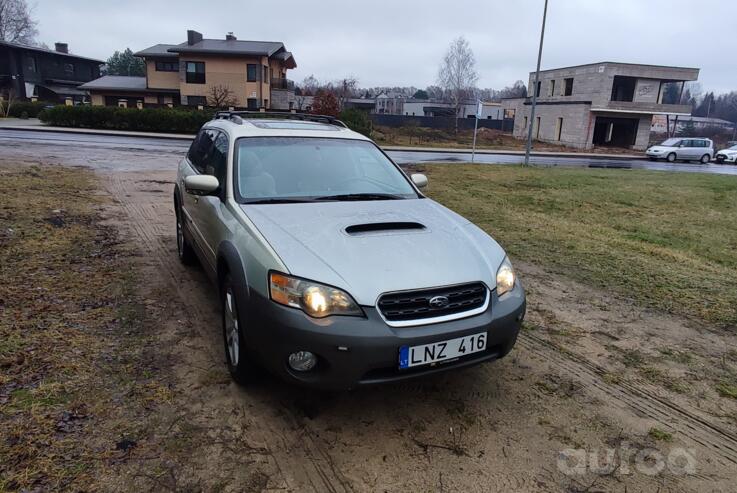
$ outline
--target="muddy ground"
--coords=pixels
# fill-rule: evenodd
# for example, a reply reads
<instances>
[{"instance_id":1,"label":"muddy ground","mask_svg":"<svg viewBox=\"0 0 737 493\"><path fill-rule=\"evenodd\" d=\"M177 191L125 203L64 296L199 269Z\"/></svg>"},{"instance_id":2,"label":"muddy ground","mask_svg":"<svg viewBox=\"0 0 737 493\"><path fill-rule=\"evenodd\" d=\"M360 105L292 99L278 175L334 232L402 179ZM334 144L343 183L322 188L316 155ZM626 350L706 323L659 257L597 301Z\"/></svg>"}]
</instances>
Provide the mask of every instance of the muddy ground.
<instances>
[{"instance_id":1,"label":"muddy ground","mask_svg":"<svg viewBox=\"0 0 737 493\"><path fill-rule=\"evenodd\" d=\"M118 171L112 166L97 169L101 187L111 200L106 212L107 220L137 249L130 268L138 272L138 293L146 309L145 329L155 335L158 368L171 394L141 416L139 426L125 427L136 446L106 469L98 484L104 491L588 491L733 491L737 480L737 416L735 400L712 395L713 383L733 373L737 363L735 336L686 320L640 308L628 301L548 273L538 266L515 263L529 295L528 318L515 350L502 361L406 383L328 394L294 388L265 375L252 387L242 388L231 382L225 367L216 292L199 267L185 268L177 262L171 194L175 160L158 157L148 171L140 171L145 154L120 152L113 160L136 159L138 171ZM33 158L26 147L15 160L56 165L84 164L84 156L62 156L42 147Z\"/></svg>"}]
</instances>

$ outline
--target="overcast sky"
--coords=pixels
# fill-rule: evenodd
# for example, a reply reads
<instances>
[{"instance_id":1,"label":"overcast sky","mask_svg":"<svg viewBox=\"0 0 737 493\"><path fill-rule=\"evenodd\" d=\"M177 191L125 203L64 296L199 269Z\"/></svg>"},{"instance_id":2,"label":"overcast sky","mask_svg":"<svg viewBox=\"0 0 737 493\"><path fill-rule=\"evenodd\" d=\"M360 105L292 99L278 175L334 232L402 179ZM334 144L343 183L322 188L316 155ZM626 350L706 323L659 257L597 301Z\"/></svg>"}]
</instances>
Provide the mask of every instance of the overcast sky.
<instances>
[{"instance_id":1,"label":"overcast sky","mask_svg":"<svg viewBox=\"0 0 737 493\"><path fill-rule=\"evenodd\" d=\"M501 88L527 76L535 67L544 0L453 0L395 1L317 0L310 2L292 0L242 1L172 0L35 0L34 16L39 22L39 39L51 46L57 41L67 42L75 54L103 59L127 46L136 51L158 43L180 43L186 40L186 29L196 29L207 38L221 38L230 30L240 39L282 41L294 55L299 67L288 76L298 82L312 73L321 81L335 80L348 75L356 76L361 86L426 86L435 83L439 63L451 39L465 35L475 53L480 88ZM737 24L724 21L737 19L737 0L550 0L542 65L543 69L603 61L614 61L699 67L702 89L723 92L737 89Z\"/></svg>"}]
</instances>

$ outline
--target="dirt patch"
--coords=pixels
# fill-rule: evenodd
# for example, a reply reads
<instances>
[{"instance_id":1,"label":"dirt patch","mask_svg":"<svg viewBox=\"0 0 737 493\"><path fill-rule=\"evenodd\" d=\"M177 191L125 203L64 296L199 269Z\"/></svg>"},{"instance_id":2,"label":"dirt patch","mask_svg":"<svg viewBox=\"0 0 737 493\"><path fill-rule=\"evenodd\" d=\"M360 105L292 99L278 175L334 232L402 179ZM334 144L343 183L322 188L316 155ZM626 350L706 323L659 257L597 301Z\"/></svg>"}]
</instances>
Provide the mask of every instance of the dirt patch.
<instances>
[{"instance_id":1,"label":"dirt patch","mask_svg":"<svg viewBox=\"0 0 737 493\"><path fill-rule=\"evenodd\" d=\"M172 345L184 364L177 368L181 400L197 403L181 409L182 421L208 427L214 435L238 441L228 428L237 422L246 428L242 440L263 453L258 472L269 488L322 491L469 490L509 490L542 491L553 489L588 490L699 490L704 485L728 488L725 477L734 458L728 451L735 444L726 422L707 412L694 412L689 401L671 400L671 392L622 374L616 360L606 367L600 365L601 354L586 341L589 332L599 334L608 345L619 340L624 348L637 336L625 332L644 328L661 317L621 299L611 298L527 265L520 267L533 299L529 322L514 352L507 359L488 365L418 381L335 394L320 394L286 386L264 374L261 382L244 390L230 383L225 373L216 297L212 286L199 269L183 269L177 262L172 232L174 219L169 198L145 193L134 177L119 173L108 177L108 189L118 198L150 261L148 279L161 281L162 306L179 316L159 325L162 336L188 330L187 338ZM571 474L559 463L562 452L571 449L601 454L630 447L667 454L676 449L698 449L698 469L693 475L643 474L627 463L606 474L588 469ZM590 328L579 321L590 305L608 307L610 313L629 313L633 327L616 330L626 319L612 316L609 323ZM210 481L222 474L223 455L217 460L201 464L193 475ZM650 432L654 428L671 435L671 441L655 440ZM171 172L150 173L152 179L171 179ZM223 454L216 447L205 455ZM566 319L577 312L576 324ZM571 296L555 295L556 290Z\"/></svg>"}]
</instances>

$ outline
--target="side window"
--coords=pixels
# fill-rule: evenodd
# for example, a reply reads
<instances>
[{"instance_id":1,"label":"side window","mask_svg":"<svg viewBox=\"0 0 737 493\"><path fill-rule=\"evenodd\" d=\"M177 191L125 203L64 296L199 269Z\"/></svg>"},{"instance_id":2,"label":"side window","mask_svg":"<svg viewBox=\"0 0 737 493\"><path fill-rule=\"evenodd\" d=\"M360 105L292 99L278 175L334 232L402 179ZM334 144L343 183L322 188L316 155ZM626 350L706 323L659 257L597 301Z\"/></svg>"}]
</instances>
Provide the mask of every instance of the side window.
<instances>
[{"instance_id":1,"label":"side window","mask_svg":"<svg viewBox=\"0 0 737 493\"><path fill-rule=\"evenodd\" d=\"M200 173L204 173L207 158L213 143L213 138L212 131L207 129L201 129L191 146L187 156L195 169Z\"/></svg>"},{"instance_id":2,"label":"side window","mask_svg":"<svg viewBox=\"0 0 737 493\"><path fill-rule=\"evenodd\" d=\"M218 180L221 186L224 187L226 179L228 150L228 138L223 132L212 130L208 130L213 139L213 144L212 149L207 158L204 174L215 176Z\"/></svg>"}]
</instances>

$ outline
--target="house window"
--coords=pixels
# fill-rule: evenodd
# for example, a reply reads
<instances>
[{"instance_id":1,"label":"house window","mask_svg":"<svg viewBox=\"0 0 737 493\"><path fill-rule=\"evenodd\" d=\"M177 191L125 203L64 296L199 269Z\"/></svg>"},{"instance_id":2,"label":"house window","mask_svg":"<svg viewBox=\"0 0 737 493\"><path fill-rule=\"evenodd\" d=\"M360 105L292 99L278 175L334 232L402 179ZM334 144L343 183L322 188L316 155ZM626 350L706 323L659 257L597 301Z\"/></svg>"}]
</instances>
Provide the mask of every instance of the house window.
<instances>
[{"instance_id":1,"label":"house window","mask_svg":"<svg viewBox=\"0 0 737 493\"><path fill-rule=\"evenodd\" d=\"M633 77L615 75L613 81L611 97L611 101L622 101L629 102L633 101L637 79Z\"/></svg>"},{"instance_id":2,"label":"house window","mask_svg":"<svg viewBox=\"0 0 737 493\"><path fill-rule=\"evenodd\" d=\"M264 103L263 104L264 108L269 108L269 101L268 99L264 99Z\"/></svg>"},{"instance_id":3,"label":"house window","mask_svg":"<svg viewBox=\"0 0 737 493\"><path fill-rule=\"evenodd\" d=\"M564 96L568 96L572 95L573 83L574 78L565 78L564 81L563 94Z\"/></svg>"},{"instance_id":4,"label":"house window","mask_svg":"<svg viewBox=\"0 0 737 493\"><path fill-rule=\"evenodd\" d=\"M263 77L264 83L269 83L268 70L269 70L268 66L263 66Z\"/></svg>"},{"instance_id":5,"label":"house window","mask_svg":"<svg viewBox=\"0 0 737 493\"><path fill-rule=\"evenodd\" d=\"M247 107L249 110L253 110L258 109L258 105L257 100L256 98L248 98L247 101Z\"/></svg>"},{"instance_id":6,"label":"house window","mask_svg":"<svg viewBox=\"0 0 737 493\"><path fill-rule=\"evenodd\" d=\"M63 68L64 68L65 77L66 76L73 77L74 73L74 65L70 63L65 63Z\"/></svg>"},{"instance_id":7,"label":"house window","mask_svg":"<svg viewBox=\"0 0 737 493\"><path fill-rule=\"evenodd\" d=\"M34 57L30 56L26 58L26 67L29 72L31 72L35 73L37 70L36 60Z\"/></svg>"},{"instance_id":8,"label":"house window","mask_svg":"<svg viewBox=\"0 0 737 493\"><path fill-rule=\"evenodd\" d=\"M538 139L539 139L540 135L541 117L536 117L536 119L535 126L536 124L535 133L535 138Z\"/></svg>"},{"instance_id":9,"label":"house window","mask_svg":"<svg viewBox=\"0 0 737 493\"><path fill-rule=\"evenodd\" d=\"M207 102L206 97L202 96L187 96L187 105L192 106L206 106Z\"/></svg>"},{"instance_id":10,"label":"house window","mask_svg":"<svg viewBox=\"0 0 737 493\"><path fill-rule=\"evenodd\" d=\"M155 66L156 71L169 72L177 72L179 69L178 62L172 62L156 61Z\"/></svg>"},{"instance_id":11,"label":"house window","mask_svg":"<svg viewBox=\"0 0 737 493\"><path fill-rule=\"evenodd\" d=\"M563 118L560 117L556 119L555 136L555 140L560 141L561 139L562 128L563 122Z\"/></svg>"},{"instance_id":12,"label":"house window","mask_svg":"<svg viewBox=\"0 0 737 493\"><path fill-rule=\"evenodd\" d=\"M186 62L186 83L201 84L205 84L205 62Z\"/></svg>"},{"instance_id":13,"label":"house window","mask_svg":"<svg viewBox=\"0 0 737 493\"><path fill-rule=\"evenodd\" d=\"M256 82L258 78L258 65L252 64L247 64L247 81L250 82Z\"/></svg>"},{"instance_id":14,"label":"house window","mask_svg":"<svg viewBox=\"0 0 737 493\"><path fill-rule=\"evenodd\" d=\"M550 81L549 85L548 96L550 97L554 96L556 82L554 79Z\"/></svg>"},{"instance_id":15,"label":"house window","mask_svg":"<svg viewBox=\"0 0 737 493\"><path fill-rule=\"evenodd\" d=\"M528 123L528 117L526 116L524 117L523 126L523 130L527 129Z\"/></svg>"},{"instance_id":16,"label":"house window","mask_svg":"<svg viewBox=\"0 0 737 493\"><path fill-rule=\"evenodd\" d=\"M541 81L538 81L536 87L536 91L535 93L536 97L540 97L541 91Z\"/></svg>"}]
</instances>

